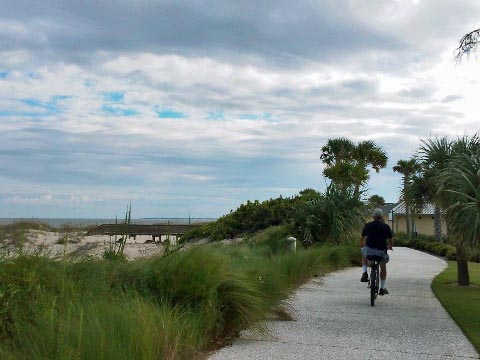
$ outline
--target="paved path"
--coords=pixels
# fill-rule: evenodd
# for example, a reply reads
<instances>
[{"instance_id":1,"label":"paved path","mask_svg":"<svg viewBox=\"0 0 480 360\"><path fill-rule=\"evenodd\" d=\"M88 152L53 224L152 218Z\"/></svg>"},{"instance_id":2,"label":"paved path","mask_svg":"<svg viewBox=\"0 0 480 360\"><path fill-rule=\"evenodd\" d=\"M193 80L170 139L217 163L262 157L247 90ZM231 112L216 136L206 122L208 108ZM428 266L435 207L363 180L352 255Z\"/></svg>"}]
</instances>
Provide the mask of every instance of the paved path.
<instances>
[{"instance_id":1,"label":"paved path","mask_svg":"<svg viewBox=\"0 0 480 360\"><path fill-rule=\"evenodd\" d=\"M451 359L478 359L479 355L433 294L430 287L433 277L446 267L446 262L436 257L406 248L395 248L391 255L387 285L390 295L378 298L374 307L370 306L369 295L365 284L359 282L361 268L350 269L333 273L325 277L322 281L315 279L299 289L291 301L294 308L297 321L273 321L269 323L272 330L272 337L246 336L237 340L233 345L220 350L211 356L210 360L247 359L363 359Z\"/></svg>"}]
</instances>

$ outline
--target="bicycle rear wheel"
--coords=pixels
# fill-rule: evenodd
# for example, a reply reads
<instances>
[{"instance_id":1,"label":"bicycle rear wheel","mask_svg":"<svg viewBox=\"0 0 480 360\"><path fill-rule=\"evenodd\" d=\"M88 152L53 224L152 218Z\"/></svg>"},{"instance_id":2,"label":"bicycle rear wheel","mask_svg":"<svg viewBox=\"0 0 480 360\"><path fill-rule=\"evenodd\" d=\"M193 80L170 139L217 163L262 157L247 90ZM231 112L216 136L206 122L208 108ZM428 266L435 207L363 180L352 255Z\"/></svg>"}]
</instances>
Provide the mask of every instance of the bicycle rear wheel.
<instances>
[{"instance_id":1,"label":"bicycle rear wheel","mask_svg":"<svg viewBox=\"0 0 480 360\"><path fill-rule=\"evenodd\" d=\"M377 274L377 270L375 265L373 265L371 269L370 280L370 296L371 306L374 306L375 301L377 294L378 281L377 278L378 278Z\"/></svg>"}]
</instances>

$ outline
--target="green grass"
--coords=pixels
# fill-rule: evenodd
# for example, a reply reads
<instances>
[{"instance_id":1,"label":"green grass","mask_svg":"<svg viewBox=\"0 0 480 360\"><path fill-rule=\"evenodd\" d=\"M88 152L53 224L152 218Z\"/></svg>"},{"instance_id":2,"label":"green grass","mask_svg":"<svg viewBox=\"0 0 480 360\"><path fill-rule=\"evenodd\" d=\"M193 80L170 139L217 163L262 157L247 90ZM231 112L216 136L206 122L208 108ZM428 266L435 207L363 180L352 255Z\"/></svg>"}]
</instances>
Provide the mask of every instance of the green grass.
<instances>
[{"instance_id":1,"label":"green grass","mask_svg":"<svg viewBox=\"0 0 480 360\"><path fill-rule=\"evenodd\" d=\"M256 326L260 332L267 330L259 325L262 320L289 307L285 300L293 289L310 278L360 261L358 248L353 245L332 247L326 246L299 250L295 253L289 253L278 247L278 234L285 230L278 228L250 243L231 245L216 244L200 246L166 256L126 262L85 259L55 261L39 255L19 255L14 258L0 259L0 359L186 359L230 341L244 328Z\"/></svg>"},{"instance_id":2,"label":"green grass","mask_svg":"<svg viewBox=\"0 0 480 360\"><path fill-rule=\"evenodd\" d=\"M457 277L457 271L456 262L449 261L448 268L434 279L432 284L432 288L435 294L445 308L467 336L476 349L480 352L480 263L468 262L471 286L467 287L463 287L456 285Z\"/></svg>"}]
</instances>

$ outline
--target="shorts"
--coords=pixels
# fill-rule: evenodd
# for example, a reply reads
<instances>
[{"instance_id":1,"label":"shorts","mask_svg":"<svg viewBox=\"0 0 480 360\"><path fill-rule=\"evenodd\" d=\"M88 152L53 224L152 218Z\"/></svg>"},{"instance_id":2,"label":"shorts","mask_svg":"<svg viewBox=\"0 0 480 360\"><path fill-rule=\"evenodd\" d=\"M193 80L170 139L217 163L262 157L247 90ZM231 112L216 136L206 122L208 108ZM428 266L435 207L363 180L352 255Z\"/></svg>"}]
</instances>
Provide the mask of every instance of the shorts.
<instances>
[{"instance_id":1,"label":"shorts","mask_svg":"<svg viewBox=\"0 0 480 360\"><path fill-rule=\"evenodd\" d=\"M385 250L380 250L368 247L369 246L363 246L365 247L361 248L362 255L366 258L366 256L370 255L383 257L383 260L379 262L381 263L379 264L385 264L389 262L389 256L386 252Z\"/></svg>"}]
</instances>

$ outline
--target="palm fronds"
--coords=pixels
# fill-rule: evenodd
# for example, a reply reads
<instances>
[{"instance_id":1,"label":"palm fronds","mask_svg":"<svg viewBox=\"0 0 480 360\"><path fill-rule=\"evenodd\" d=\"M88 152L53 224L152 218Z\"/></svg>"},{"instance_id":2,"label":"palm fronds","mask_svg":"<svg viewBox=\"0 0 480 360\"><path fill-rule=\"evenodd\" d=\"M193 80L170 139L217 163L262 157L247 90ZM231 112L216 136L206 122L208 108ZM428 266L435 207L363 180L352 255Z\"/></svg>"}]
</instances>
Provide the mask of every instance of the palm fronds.
<instances>
[{"instance_id":1,"label":"palm fronds","mask_svg":"<svg viewBox=\"0 0 480 360\"><path fill-rule=\"evenodd\" d=\"M480 150L457 154L451 161L449 166L438 176L439 182L438 201L446 210L446 218L452 232L458 235L471 251L478 254L480 251Z\"/></svg>"},{"instance_id":2,"label":"palm fronds","mask_svg":"<svg viewBox=\"0 0 480 360\"><path fill-rule=\"evenodd\" d=\"M356 196L353 189L346 189L332 183L328 187L325 193L321 196L307 202L299 205L293 215L294 230L301 235L303 244L307 246L317 243L324 243L337 244L342 243L350 239L359 229L363 221L362 204Z\"/></svg>"}]
</instances>

